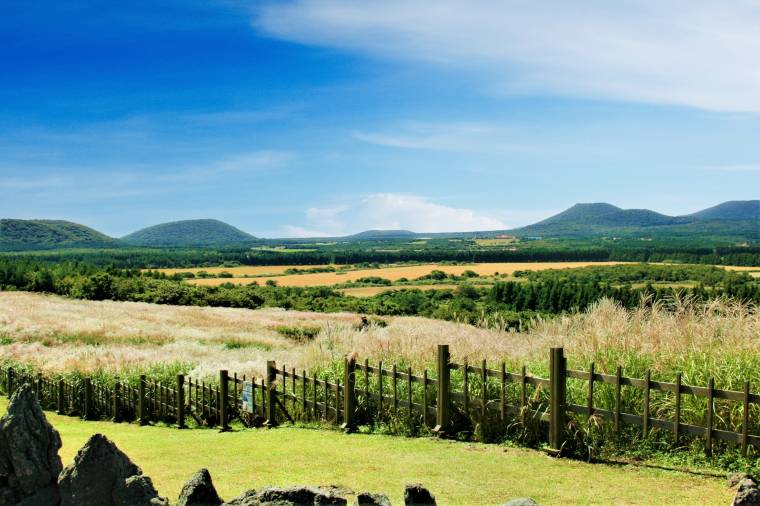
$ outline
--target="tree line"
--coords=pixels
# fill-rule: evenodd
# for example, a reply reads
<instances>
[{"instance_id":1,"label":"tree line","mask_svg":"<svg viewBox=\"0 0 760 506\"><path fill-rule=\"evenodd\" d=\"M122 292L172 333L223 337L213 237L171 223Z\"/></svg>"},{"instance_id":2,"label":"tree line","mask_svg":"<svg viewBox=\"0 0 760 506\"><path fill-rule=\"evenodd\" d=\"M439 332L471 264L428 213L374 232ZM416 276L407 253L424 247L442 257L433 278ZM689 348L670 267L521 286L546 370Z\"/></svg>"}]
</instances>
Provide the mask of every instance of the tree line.
<instances>
[{"instance_id":1,"label":"tree line","mask_svg":"<svg viewBox=\"0 0 760 506\"><path fill-rule=\"evenodd\" d=\"M703 300L719 297L730 297L760 305L760 282L745 274L734 273L711 267L689 266L624 266L552 271L524 274L525 280L496 282L492 287L482 287L464 282L454 289L424 290L405 287L364 298L347 296L329 287L289 287L225 284L215 287L186 284L180 277L133 269L103 268L78 262L68 262L53 265L28 259L21 261L0 259L0 289L52 293L79 299L147 302L161 304L244 308L274 307L319 312L345 311L381 315L414 315L477 324L495 322L504 327L516 327L525 324L537 315L551 315L584 309L602 298L614 299L626 307L633 307L645 300L651 302L672 297L677 292ZM697 281L691 289L660 287L653 284L652 279L663 278L668 269L672 269L676 278ZM643 286L636 286L635 282L645 280Z\"/></svg>"}]
</instances>

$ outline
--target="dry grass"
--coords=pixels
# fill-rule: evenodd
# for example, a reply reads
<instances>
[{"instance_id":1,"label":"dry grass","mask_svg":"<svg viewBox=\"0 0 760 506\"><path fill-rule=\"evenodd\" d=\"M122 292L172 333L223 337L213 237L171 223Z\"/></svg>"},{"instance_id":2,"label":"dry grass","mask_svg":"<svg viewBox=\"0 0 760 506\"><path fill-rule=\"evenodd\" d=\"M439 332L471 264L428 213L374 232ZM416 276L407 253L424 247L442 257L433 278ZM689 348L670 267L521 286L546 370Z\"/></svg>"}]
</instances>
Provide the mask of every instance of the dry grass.
<instances>
[{"instance_id":1,"label":"dry grass","mask_svg":"<svg viewBox=\"0 0 760 506\"><path fill-rule=\"evenodd\" d=\"M561 269L603 265L614 265L620 262L512 262L510 263L485 263L458 265L425 264L406 266L392 266L375 269L365 269L342 272L334 272L266 277L258 277L254 280L263 285L269 278L275 281L281 286L328 286L340 283L353 282L364 277L376 276L395 281L404 278L412 280L431 273L435 269L449 274L460 275L467 270L471 270L482 276L492 276L497 273L510 275L517 271L529 270ZM194 284L209 286L213 286L231 282L245 284L249 283L253 280L223 278L219 279L210 278L189 280ZM247 267L225 269L235 276L243 275Z\"/></svg>"},{"instance_id":2,"label":"dry grass","mask_svg":"<svg viewBox=\"0 0 760 506\"><path fill-rule=\"evenodd\" d=\"M223 367L240 373L261 375L269 358L300 369L327 365L352 352L375 361L398 362L418 369L432 365L437 344L449 343L454 361L505 360L514 363L545 363L549 347L563 345L571 362L584 364L595 359L602 368L617 362L630 366L632 360L659 371L686 370L718 370L722 367L735 367L738 373L748 375L760 355L760 312L755 308L719 301L703 305L678 300L669 308L658 305L628 311L609 301L602 301L583 313L535 322L530 332L502 332L468 325L416 317L388 317L386 327L374 326L360 331L358 315L309 313L271 309L255 310L164 306L139 303L81 301L28 293L0 292L0 336L6 344L0 347L6 357L36 364L46 370L116 371L120 369L169 362L195 363L192 375L211 375ZM296 342L273 330L278 326L321 326L321 331L312 342ZM698 361L696 365L683 362Z\"/></svg>"},{"instance_id":3,"label":"dry grass","mask_svg":"<svg viewBox=\"0 0 760 506\"><path fill-rule=\"evenodd\" d=\"M359 315L340 313L325 314L268 309L256 310L170 306L139 303L105 301L101 302L74 300L54 296L17 292L0 292L0 336L11 342L1 347L5 357L35 364L47 371L96 370L116 371L120 369L169 362L188 362L198 365L190 372L193 376L213 374L223 367L240 373L262 375L267 359L300 368L335 359L353 350L353 346L367 340L374 350L373 358L400 357L414 352L415 344L430 343L417 351L419 365L443 336L455 336L451 343L464 350L490 339L494 332L462 324L416 318L387 318L388 326L359 331ZM312 343L300 343L281 335L273 329L280 325L295 326L319 326L323 329ZM506 346L492 350L500 355L507 352Z\"/></svg>"}]
</instances>

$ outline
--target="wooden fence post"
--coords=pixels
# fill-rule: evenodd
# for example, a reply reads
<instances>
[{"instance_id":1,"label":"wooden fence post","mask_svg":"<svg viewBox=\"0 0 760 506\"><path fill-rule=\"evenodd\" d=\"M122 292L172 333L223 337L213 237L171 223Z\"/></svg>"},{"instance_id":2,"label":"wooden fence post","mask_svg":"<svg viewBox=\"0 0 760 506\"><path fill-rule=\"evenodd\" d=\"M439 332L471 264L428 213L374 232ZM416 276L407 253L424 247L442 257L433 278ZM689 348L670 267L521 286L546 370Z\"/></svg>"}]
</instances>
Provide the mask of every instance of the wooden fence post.
<instances>
[{"instance_id":1,"label":"wooden fence post","mask_svg":"<svg viewBox=\"0 0 760 506\"><path fill-rule=\"evenodd\" d=\"M113 390L112 406L113 414L113 422L117 423L121 421L121 413L122 409L121 396L121 384L118 380L114 383Z\"/></svg>"},{"instance_id":2,"label":"wooden fence post","mask_svg":"<svg viewBox=\"0 0 760 506\"><path fill-rule=\"evenodd\" d=\"M436 425L433 430L440 438L446 435L450 425L450 371L449 366L450 358L448 345L438 345L437 360L437 402Z\"/></svg>"},{"instance_id":3,"label":"wooden fence post","mask_svg":"<svg viewBox=\"0 0 760 506\"><path fill-rule=\"evenodd\" d=\"M145 425L148 423L146 409L146 376L141 374L139 378L137 406L138 416L138 421L140 425Z\"/></svg>"},{"instance_id":4,"label":"wooden fence post","mask_svg":"<svg viewBox=\"0 0 760 506\"><path fill-rule=\"evenodd\" d=\"M228 385L229 379L227 370L220 370L220 412L220 430L225 432L230 430L229 423L229 415L228 408L229 400Z\"/></svg>"},{"instance_id":5,"label":"wooden fence post","mask_svg":"<svg viewBox=\"0 0 760 506\"><path fill-rule=\"evenodd\" d=\"M84 403L83 416L82 414L84 420L92 420L92 396L93 392L91 378L87 377L84 380Z\"/></svg>"},{"instance_id":6,"label":"wooden fence post","mask_svg":"<svg viewBox=\"0 0 760 506\"><path fill-rule=\"evenodd\" d=\"M8 396L9 400L13 393L14 387L13 382L14 384L14 372L13 368L9 368L7 371L7 385L6 383L7 389L7 398Z\"/></svg>"},{"instance_id":7,"label":"wooden fence post","mask_svg":"<svg viewBox=\"0 0 760 506\"><path fill-rule=\"evenodd\" d=\"M340 426L345 432L350 433L355 432L356 428L355 421L355 410L356 402L355 389L356 385L355 374L355 358L346 358L344 362L344 397L343 401L344 407L344 423Z\"/></svg>"},{"instance_id":8,"label":"wooden fence post","mask_svg":"<svg viewBox=\"0 0 760 506\"><path fill-rule=\"evenodd\" d=\"M59 379L58 383L57 396L57 412L60 416L64 414L65 406L65 387L63 379Z\"/></svg>"},{"instance_id":9,"label":"wooden fence post","mask_svg":"<svg viewBox=\"0 0 760 506\"><path fill-rule=\"evenodd\" d=\"M712 457L713 451L712 452L713 440L713 427L714 405L714 377L710 377L708 380L707 403L705 439L705 452L708 457Z\"/></svg>"},{"instance_id":10,"label":"wooden fence post","mask_svg":"<svg viewBox=\"0 0 760 506\"><path fill-rule=\"evenodd\" d=\"M267 398L266 407L267 419L263 425L268 428L275 428L278 424L276 418L276 395L275 386L277 371L275 361L267 361L266 384L266 394Z\"/></svg>"},{"instance_id":11,"label":"wooden fence post","mask_svg":"<svg viewBox=\"0 0 760 506\"><path fill-rule=\"evenodd\" d=\"M565 396L566 388L566 362L562 348L552 348L550 358L550 428L549 432L550 438L550 447L556 451L560 451L564 443L565 416L566 402Z\"/></svg>"},{"instance_id":12,"label":"wooden fence post","mask_svg":"<svg viewBox=\"0 0 760 506\"><path fill-rule=\"evenodd\" d=\"M184 381L185 379L183 374L178 374L176 387L177 391L176 402L176 411L177 425L179 429L185 428L185 402Z\"/></svg>"},{"instance_id":13,"label":"wooden fence post","mask_svg":"<svg viewBox=\"0 0 760 506\"><path fill-rule=\"evenodd\" d=\"M38 373L36 384L36 394L38 401L41 406L44 406L44 387L42 373Z\"/></svg>"}]
</instances>

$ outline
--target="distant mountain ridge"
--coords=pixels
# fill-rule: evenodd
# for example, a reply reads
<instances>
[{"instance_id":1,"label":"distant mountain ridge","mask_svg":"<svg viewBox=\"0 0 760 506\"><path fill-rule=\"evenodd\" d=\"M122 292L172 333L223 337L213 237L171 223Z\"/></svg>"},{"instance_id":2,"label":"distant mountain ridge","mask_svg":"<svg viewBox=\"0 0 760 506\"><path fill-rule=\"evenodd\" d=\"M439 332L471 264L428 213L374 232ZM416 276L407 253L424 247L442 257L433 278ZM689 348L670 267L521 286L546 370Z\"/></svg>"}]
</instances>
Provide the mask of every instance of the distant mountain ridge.
<instances>
[{"instance_id":1,"label":"distant mountain ridge","mask_svg":"<svg viewBox=\"0 0 760 506\"><path fill-rule=\"evenodd\" d=\"M585 203L577 204L562 212L534 224L519 228L511 231L519 235L566 236L578 236L605 233L617 233L621 234L647 231L688 233L701 226L714 230L717 222L732 222L732 231L751 234L760 232L760 199L747 201L730 201L692 214L679 216L669 216L646 209L624 209L605 203Z\"/></svg>"},{"instance_id":2,"label":"distant mountain ridge","mask_svg":"<svg viewBox=\"0 0 760 506\"><path fill-rule=\"evenodd\" d=\"M255 237L219 220L207 219L199 219L170 222L152 226L137 231L121 238L122 243L134 246L161 247L210 246L218 246L248 243L256 241Z\"/></svg>"},{"instance_id":3,"label":"distant mountain ridge","mask_svg":"<svg viewBox=\"0 0 760 506\"><path fill-rule=\"evenodd\" d=\"M625 209L606 203L580 203L534 224L511 230L447 233L419 233L407 230L368 230L352 235L333 239L361 241L426 238L445 238L490 237L507 234L523 237L554 237L635 236L686 237L717 236L746 239L755 242L760 241L760 200L728 201L706 209L682 216L669 216L646 209ZM84 225L62 220L44 220L0 219L0 251L16 251L63 248L95 248L129 246L144 247L211 247L253 244L262 240L221 221L212 219L187 220L164 223L142 229L118 239L113 238Z\"/></svg>"},{"instance_id":4,"label":"distant mountain ridge","mask_svg":"<svg viewBox=\"0 0 760 506\"><path fill-rule=\"evenodd\" d=\"M418 234L412 231L406 230L380 230L374 229L357 233L346 237L349 239L382 239L405 238L415 238Z\"/></svg>"}]
</instances>

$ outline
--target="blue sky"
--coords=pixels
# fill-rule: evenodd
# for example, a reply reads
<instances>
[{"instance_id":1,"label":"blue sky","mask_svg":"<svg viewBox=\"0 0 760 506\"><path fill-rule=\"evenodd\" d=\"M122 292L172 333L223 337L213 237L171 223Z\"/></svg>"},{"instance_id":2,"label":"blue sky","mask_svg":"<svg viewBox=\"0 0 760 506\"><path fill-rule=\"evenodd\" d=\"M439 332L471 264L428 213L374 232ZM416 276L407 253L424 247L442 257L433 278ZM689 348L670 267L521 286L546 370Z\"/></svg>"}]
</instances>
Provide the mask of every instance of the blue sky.
<instances>
[{"instance_id":1,"label":"blue sky","mask_svg":"<svg viewBox=\"0 0 760 506\"><path fill-rule=\"evenodd\" d=\"M530 223L578 202L606 201L626 208L644 207L670 214L688 213L727 200L760 197L760 6L751 2L563 2L400 0L369 1L305 0L266 2L157 0L130 2L3 2L0 29L0 217L71 219L117 236L163 221L209 217L221 219L259 236L337 235L372 228L404 228L429 232L504 228Z\"/></svg>"}]
</instances>

